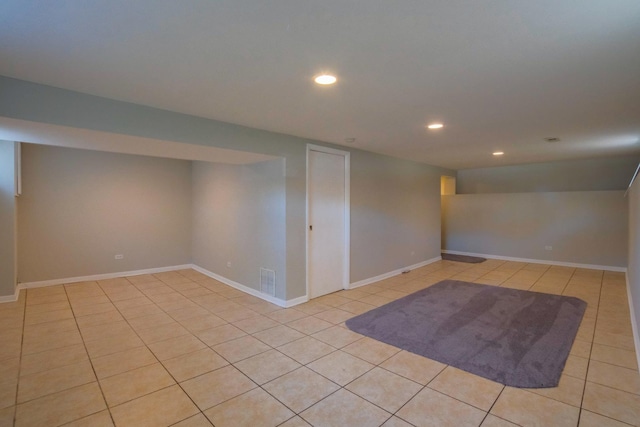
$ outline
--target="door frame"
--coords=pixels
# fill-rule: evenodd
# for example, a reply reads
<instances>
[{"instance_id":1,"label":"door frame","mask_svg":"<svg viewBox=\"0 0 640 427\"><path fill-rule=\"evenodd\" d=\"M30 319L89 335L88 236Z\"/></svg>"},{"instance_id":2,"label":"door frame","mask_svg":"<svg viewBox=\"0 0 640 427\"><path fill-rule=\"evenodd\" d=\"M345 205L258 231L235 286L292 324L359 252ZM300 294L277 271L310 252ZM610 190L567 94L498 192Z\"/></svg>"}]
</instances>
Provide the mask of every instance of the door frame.
<instances>
[{"instance_id":1,"label":"door frame","mask_svg":"<svg viewBox=\"0 0 640 427\"><path fill-rule=\"evenodd\" d=\"M309 186L309 159L311 151L342 156L344 159L345 183L344 181L345 193L344 202L345 210L344 217L345 221L344 234L344 256L343 263L344 267L342 289L348 289L350 281L350 152L331 148L312 144L307 144L306 149L306 178L305 201L305 257L306 295L308 300L310 299L309 278Z\"/></svg>"}]
</instances>

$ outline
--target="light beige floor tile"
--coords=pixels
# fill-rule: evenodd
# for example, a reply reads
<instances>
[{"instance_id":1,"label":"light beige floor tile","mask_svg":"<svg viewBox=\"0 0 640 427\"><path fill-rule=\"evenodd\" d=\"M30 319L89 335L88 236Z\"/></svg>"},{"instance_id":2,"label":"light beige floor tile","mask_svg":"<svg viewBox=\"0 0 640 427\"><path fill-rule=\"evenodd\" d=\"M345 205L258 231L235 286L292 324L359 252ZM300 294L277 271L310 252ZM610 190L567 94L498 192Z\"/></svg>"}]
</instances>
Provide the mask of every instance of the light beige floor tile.
<instances>
[{"instance_id":1,"label":"light beige floor tile","mask_svg":"<svg viewBox=\"0 0 640 427\"><path fill-rule=\"evenodd\" d=\"M198 414L188 418L180 422L173 425L172 427L213 427L209 421L204 414L198 412Z\"/></svg>"},{"instance_id":2,"label":"light beige floor tile","mask_svg":"<svg viewBox=\"0 0 640 427\"><path fill-rule=\"evenodd\" d=\"M375 306L358 301L351 301L347 303L339 306L339 309L345 311L349 312L355 315L363 314L363 313L367 312L376 308Z\"/></svg>"},{"instance_id":3,"label":"light beige floor tile","mask_svg":"<svg viewBox=\"0 0 640 427\"><path fill-rule=\"evenodd\" d=\"M181 383L181 386L198 406L201 410L205 410L257 387L253 382L233 366L227 366L191 379Z\"/></svg>"},{"instance_id":4,"label":"light beige floor tile","mask_svg":"<svg viewBox=\"0 0 640 427\"><path fill-rule=\"evenodd\" d=\"M227 401L206 411L205 414L216 427L226 427L255 426L274 427L279 425L288 419L296 415L259 387L244 394Z\"/></svg>"},{"instance_id":5,"label":"light beige floor tile","mask_svg":"<svg viewBox=\"0 0 640 427\"><path fill-rule=\"evenodd\" d=\"M107 312L85 316L75 319L79 327L83 327L87 326L120 321L124 319L121 314L117 311L109 311Z\"/></svg>"},{"instance_id":6,"label":"light beige floor tile","mask_svg":"<svg viewBox=\"0 0 640 427\"><path fill-rule=\"evenodd\" d=\"M180 309L178 310L172 310L167 313L178 322L179 322L190 318L208 314L210 313L207 310L201 307L196 305L193 307Z\"/></svg>"},{"instance_id":7,"label":"light beige floor tile","mask_svg":"<svg viewBox=\"0 0 640 427\"><path fill-rule=\"evenodd\" d=\"M384 423L392 415L387 412L346 390L342 389L322 400L300 414L300 416L313 426L319 427L328 426L378 426Z\"/></svg>"},{"instance_id":8,"label":"light beige floor tile","mask_svg":"<svg viewBox=\"0 0 640 427\"><path fill-rule=\"evenodd\" d=\"M40 336L47 335L60 332L77 330L78 328L74 319L66 319L62 320L42 323L33 325L25 325L24 330L24 334L26 338L30 338Z\"/></svg>"},{"instance_id":9,"label":"light beige floor tile","mask_svg":"<svg viewBox=\"0 0 640 427\"><path fill-rule=\"evenodd\" d=\"M0 408L4 408L8 407L15 406L16 402L17 390L18 380L19 379L15 378L10 380L4 380L0 381Z\"/></svg>"},{"instance_id":10,"label":"light beige floor tile","mask_svg":"<svg viewBox=\"0 0 640 427\"><path fill-rule=\"evenodd\" d=\"M248 334L252 334L275 327L279 326L279 323L265 316L259 315L260 316L255 316L242 320L234 322L234 326L238 327Z\"/></svg>"},{"instance_id":11,"label":"light beige floor tile","mask_svg":"<svg viewBox=\"0 0 640 427\"><path fill-rule=\"evenodd\" d=\"M168 360L173 358L205 348L207 346L201 341L192 335L184 335L178 337L169 339L151 344L148 347L160 361Z\"/></svg>"},{"instance_id":12,"label":"light beige floor tile","mask_svg":"<svg viewBox=\"0 0 640 427\"><path fill-rule=\"evenodd\" d=\"M145 366L157 363L157 359L146 346L142 346L92 359L93 366L98 379L102 379Z\"/></svg>"},{"instance_id":13,"label":"light beige floor tile","mask_svg":"<svg viewBox=\"0 0 640 427\"><path fill-rule=\"evenodd\" d=\"M392 413L394 413L413 397L423 386L414 382L383 369L376 367L346 386L348 390Z\"/></svg>"},{"instance_id":14,"label":"light beige floor tile","mask_svg":"<svg viewBox=\"0 0 640 427\"><path fill-rule=\"evenodd\" d=\"M412 425L401 419L395 416L393 416L382 425L382 427L413 427Z\"/></svg>"},{"instance_id":15,"label":"light beige floor tile","mask_svg":"<svg viewBox=\"0 0 640 427\"><path fill-rule=\"evenodd\" d=\"M184 392L176 385L158 391L115 407L110 410L117 427L126 427L130 426L143 427L158 427L171 425L197 414L198 409Z\"/></svg>"},{"instance_id":16,"label":"light beige floor tile","mask_svg":"<svg viewBox=\"0 0 640 427\"><path fill-rule=\"evenodd\" d=\"M88 352L91 359L92 359L138 347L143 346L144 344L135 333L128 333L120 336L102 340L98 340L85 343Z\"/></svg>"},{"instance_id":17,"label":"light beige floor tile","mask_svg":"<svg viewBox=\"0 0 640 427\"><path fill-rule=\"evenodd\" d=\"M284 325L280 325L260 332L255 333L252 335L265 343L273 347L278 347L297 340L304 337L304 334L289 327Z\"/></svg>"},{"instance_id":18,"label":"light beige floor tile","mask_svg":"<svg viewBox=\"0 0 640 427\"><path fill-rule=\"evenodd\" d=\"M549 388L543 388L525 389L536 394L556 400L580 408L585 382L584 380L566 375L562 375L557 387Z\"/></svg>"},{"instance_id":19,"label":"light beige floor tile","mask_svg":"<svg viewBox=\"0 0 640 427\"><path fill-rule=\"evenodd\" d=\"M224 342L213 347L214 350L230 362L234 363L239 361L264 352L272 348L252 336L245 336L231 341Z\"/></svg>"},{"instance_id":20,"label":"light beige floor tile","mask_svg":"<svg viewBox=\"0 0 640 427\"><path fill-rule=\"evenodd\" d=\"M264 314L270 318L280 323L288 323L308 316L307 314L294 308L290 308L286 309L283 309Z\"/></svg>"},{"instance_id":21,"label":"light beige floor tile","mask_svg":"<svg viewBox=\"0 0 640 427\"><path fill-rule=\"evenodd\" d=\"M214 346L218 344L236 339L247 335L244 331L230 324L225 325L210 329L197 332L194 334L208 346Z\"/></svg>"},{"instance_id":22,"label":"light beige floor tile","mask_svg":"<svg viewBox=\"0 0 640 427\"><path fill-rule=\"evenodd\" d=\"M589 365L587 380L596 383L627 392L640 395L640 377L638 371L610 364L592 360Z\"/></svg>"},{"instance_id":23,"label":"light beige floor tile","mask_svg":"<svg viewBox=\"0 0 640 427\"><path fill-rule=\"evenodd\" d=\"M591 359L627 368L636 370L638 369L635 351L633 351L606 346L595 343L592 349Z\"/></svg>"},{"instance_id":24,"label":"light beige floor tile","mask_svg":"<svg viewBox=\"0 0 640 427\"><path fill-rule=\"evenodd\" d=\"M278 350L302 364L305 365L311 362L331 353L336 350L335 348L311 337L307 336L298 340L291 342L279 347Z\"/></svg>"},{"instance_id":25,"label":"light beige floor tile","mask_svg":"<svg viewBox=\"0 0 640 427\"><path fill-rule=\"evenodd\" d=\"M15 427L32 426L36 427L43 426L52 426L59 425L79 419L106 409L106 405L97 382L94 382L46 396L19 405L17 405Z\"/></svg>"},{"instance_id":26,"label":"light beige floor tile","mask_svg":"<svg viewBox=\"0 0 640 427\"><path fill-rule=\"evenodd\" d=\"M102 411L97 413L96 413L64 425L66 427L114 427L110 413L107 411Z\"/></svg>"},{"instance_id":27,"label":"light beige floor tile","mask_svg":"<svg viewBox=\"0 0 640 427\"><path fill-rule=\"evenodd\" d=\"M640 425L640 396L600 385L595 383L587 382L586 384L582 407L583 409L636 426Z\"/></svg>"},{"instance_id":28,"label":"light beige floor tile","mask_svg":"<svg viewBox=\"0 0 640 427\"><path fill-rule=\"evenodd\" d=\"M332 327L313 334L312 337L331 345L337 348L341 348L361 339L364 336L339 326L332 326Z\"/></svg>"},{"instance_id":29,"label":"light beige floor tile","mask_svg":"<svg viewBox=\"0 0 640 427\"><path fill-rule=\"evenodd\" d=\"M15 406L11 406L1 409L0 410L0 426L4 426L9 427L14 425Z\"/></svg>"},{"instance_id":30,"label":"light beige floor tile","mask_svg":"<svg viewBox=\"0 0 640 427\"><path fill-rule=\"evenodd\" d=\"M149 306L153 307L155 305L152 300L141 294L141 295L137 297L119 301L115 301L114 304L119 310L124 312L133 311L134 308L141 308L144 306ZM154 309L155 313L150 313L142 314L140 315L156 314L160 312Z\"/></svg>"},{"instance_id":31,"label":"light beige floor tile","mask_svg":"<svg viewBox=\"0 0 640 427\"><path fill-rule=\"evenodd\" d=\"M498 399L491 411L492 414L517 424L529 426L577 426L579 414L579 409L552 399L547 398L524 390L506 387Z\"/></svg>"},{"instance_id":32,"label":"light beige floor tile","mask_svg":"<svg viewBox=\"0 0 640 427\"><path fill-rule=\"evenodd\" d=\"M162 362L165 367L179 383L186 380L217 369L229 364L226 360L209 348L205 348L175 358L166 360Z\"/></svg>"},{"instance_id":33,"label":"light beige floor tile","mask_svg":"<svg viewBox=\"0 0 640 427\"><path fill-rule=\"evenodd\" d=\"M233 365L236 367L255 382L260 385L272 380L296 369L302 365L276 350L270 350L265 352L241 361Z\"/></svg>"},{"instance_id":34,"label":"light beige floor tile","mask_svg":"<svg viewBox=\"0 0 640 427\"><path fill-rule=\"evenodd\" d=\"M215 314L221 318L228 322L234 322L257 316L260 314L246 307L240 306L239 308L235 308L228 310L216 311Z\"/></svg>"},{"instance_id":35,"label":"light beige floor tile","mask_svg":"<svg viewBox=\"0 0 640 427\"><path fill-rule=\"evenodd\" d=\"M85 326L80 329L84 342L88 342L101 339L107 339L121 336L125 334L136 334L125 320L104 324Z\"/></svg>"},{"instance_id":36,"label":"light beige floor tile","mask_svg":"<svg viewBox=\"0 0 640 427\"><path fill-rule=\"evenodd\" d=\"M578 340L575 340L572 346L570 351L570 355L572 355L585 358L589 358L590 356L592 343Z\"/></svg>"},{"instance_id":37,"label":"light beige floor tile","mask_svg":"<svg viewBox=\"0 0 640 427\"><path fill-rule=\"evenodd\" d=\"M336 351L313 362L307 365L309 368L342 386L344 386L373 368L373 365L363 360L350 355L340 350Z\"/></svg>"},{"instance_id":38,"label":"light beige floor tile","mask_svg":"<svg viewBox=\"0 0 640 427\"><path fill-rule=\"evenodd\" d=\"M24 325L31 325L54 321L62 320L67 319L71 319L74 317L71 309L64 309L62 310L48 311L44 312L34 313L25 313Z\"/></svg>"},{"instance_id":39,"label":"light beige floor tile","mask_svg":"<svg viewBox=\"0 0 640 427\"><path fill-rule=\"evenodd\" d=\"M579 427L627 427L630 425L613 419L605 417L601 415L597 414L585 410L581 410Z\"/></svg>"},{"instance_id":40,"label":"light beige floor tile","mask_svg":"<svg viewBox=\"0 0 640 427\"><path fill-rule=\"evenodd\" d=\"M338 324L344 322L349 319L355 316L353 313L343 310L336 308L329 310L325 311L315 314L314 316L321 319L333 324Z\"/></svg>"},{"instance_id":41,"label":"light beige floor tile","mask_svg":"<svg viewBox=\"0 0 640 427\"><path fill-rule=\"evenodd\" d=\"M365 360L373 364L379 364L383 362L400 351L400 349L398 348L370 338L369 337L365 337L343 348L342 350L348 353Z\"/></svg>"},{"instance_id":42,"label":"light beige floor tile","mask_svg":"<svg viewBox=\"0 0 640 427\"><path fill-rule=\"evenodd\" d=\"M305 367L301 367L264 385L263 388L292 410L298 413L316 403L340 388L338 385Z\"/></svg>"},{"instance_id":43,"label":"light beige floor tile","mask_svg":"<svg viewBox=\"0 0 640 427\"><path fill-rule=\"evenodd\" d=\"M419 383L425 385L439 374L447 366L439 362L417 355L405 351L401 351L384 362L380 366L390 371Z\"/></svg>"},{"instance_id":44,"label":"light beige floor tile","mask_svg":"<svg viewBox=\"0 0 640 427\"><path fill-rule=\"evenodd\" d=\"M168 324L175 323L175 320L167 314L158 309L162 312L148 315L137 317L132 318L123 313L123 314L131 326L136 331L149 328L158 328ZM148 306L144 306L143 308Z\"/></svg>"},{"instance_id":45,"label":"light beige floor tile","mask_svg":"<svg viewBox=\"0 0 640 427\"><path fill-rule=\"evenodd\" d=\"M424 388L400 410L396 415L418 427L427 426L458 427L473 426L477 427L481 423L485 416L485 412L428 388Z\"/></svg>"},{"instance_id":46,"label":"light beige floor tile","mask_svg":"<svg viewBox=\"0 0 640 427\"><path fill-rule=\"evenodd\" d=\"M156 342L191 334L188 330L178 323L171 323L158 328L150 328L137 331L138 336L148 345Z\"/></svg>"},{"instance_id":47,"label":"light beige floor tile","mask_svg":"<svg viewBox=\"0 0 640 427\"><path fill-rule=\"evenodd\" d=\"M488 411L494 403L503 389L503 385L453 367L447 366L434 380L429 383L428 387L454 398L460 400L484 411Z\"/></svg>"},{"instance_id":48,"label":"light beige floor tile","mask_svg":"<svg viewBox=\"0 0 640 427\"><path fill-rule=\"evenodd\" d=\"M575 356L569 355L566 362L563 372L563 374L575 377L581 379L585 379L587 374L587 368L589 363L588 359Z\"/></svg>"},{"instance_id":49,"label":"light beige floor tile","mask_svg":"<svg viewBox=\"0 0 640 427\"><path fill-rule=\"evenodd\" d=\"M120 404L167 387L176 383L173 379L159 362L154 364L131 370L100 380L101 387L109 407L113 407Z\"/></svg>"},{"instance_id":50,"label":"light beige floor tile","mask_svg":"<svg viewBox=\"0 0 640 427\"><path fill-rule=\"evenodd\" d=\"M26 312L30 315L38 313L50 311L63 310L71 308L69 303L66 299L61 301L42 303L44 304L28 305L26 308Z\"/></svg>"},{"instance_id":51,"label":"light beige floor tile","mask_svg":"<svg viewBox=\"0 0 640 427\"><path fill-rule=\"evenodd\" d=\"M47 334L36 337L25 336L22 346L22 355L37 353L78 344L82 344L82 339L78 330L69 330L65 331Z\"/></svg>"},{"instance_id":52,"label":"light beige floor tile","mask_svg":"<svg viewBox=\"0 0 640 427\"><path fill-rule=\"evenodd\" d=\"M296 310L302 311L308 315L313 315L325 311L329 310L333 307L315 302L316 301L311 301L306 303L295 306Z\"/></svg>"},{"instance_id":53,"label":"light beige floor tile","mask_svg":"<svg viewBox=\"0 0 640 427\"><path fill-rule=\"evenodd\" d=\"M75 364L88 359L87 353L83 344L77 344L71 346L58 348L38 353L29 354L22 357L20 368L20 374L23 376L64 366Z\"/></svg>"},{"instance_id":54,"label":"light beige floor tile","mask_svg":"<svg viewBox=\"0 0 640 427\"><path fill-rule=\"evenodd\" d=\"M309 424L301 418L299 416L295 416L279 426L282 427L310 427L310 424Z\"/></svg>"},{"instance_id":55,"label":"light beige floor tile","mask_svg":"<svg viewBox=\"0 0 640 427\"><path fill-rule=\"evenodd\" d=\"M83 360L73 364L60 367L20 377L17 400L20 404L21 403L71 388L96 381L92 366L88 360Z\"/></svg>"},{"instance_id":56,"label":"light beige floor tile","mask_svg":"<svg viewBox=\"0 0 640 427\"><path fill-rule=\"evenodd\" d=\"M311 316L309 316L287 323L287 327L288 326L304 334L309 335L324 330L333 326L333 324L318 318Z\"/></svg>"},{"instance_id":57,"label":"light beige floor tile","mask_svg":"<svg viewBox=\"0 0 640 427\"><path fill-rule=\"evenodd\" d=\"M503 419L497 417L489 413L481 425L481 427L518 427L517 425Z\"/></svg>"},{"instance_id":58,"label":"light beige floor tile","mask_svg":"<svg viewBox=\"0 0 640 427\"><path fill-rule=\"evenodd\" d=\"M187 319L183 319L180 323L188 330L193 333L195 332L213 328L226 324L228 322L215 315L209 313L204 315L193 317Z\"/></svg>"},{"instance_id":59,"label":"light beige floor tile","mask_svg":"<svg viewBox=\"0 0 640 427\"><path fill-rule=\"evenodd\" d=\"M112 311L116 311L116 307L110 302L104 302L106 303L87 305L73 306L73 313L75 317L80 317L88 315L92 315Z\"/></svg>"}]
</instances>

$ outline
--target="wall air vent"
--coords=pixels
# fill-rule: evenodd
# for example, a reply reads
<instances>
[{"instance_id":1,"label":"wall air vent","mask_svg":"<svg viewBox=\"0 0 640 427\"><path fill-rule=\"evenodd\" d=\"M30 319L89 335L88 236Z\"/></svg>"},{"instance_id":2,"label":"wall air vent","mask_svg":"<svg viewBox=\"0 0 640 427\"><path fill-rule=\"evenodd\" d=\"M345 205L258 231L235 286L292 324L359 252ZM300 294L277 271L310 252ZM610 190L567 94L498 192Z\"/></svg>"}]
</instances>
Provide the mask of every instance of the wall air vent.
<instances>
[{"instance_id":1,"label":"wall air vent","mask_svg":"<svg viewBox=\"0 0 640 427\"><path fill-rule=\"evenodd\" d=\"M275 271L260 267L260 291L265 294L272 296L275 296Z\"/></svg>"}]
</instances>

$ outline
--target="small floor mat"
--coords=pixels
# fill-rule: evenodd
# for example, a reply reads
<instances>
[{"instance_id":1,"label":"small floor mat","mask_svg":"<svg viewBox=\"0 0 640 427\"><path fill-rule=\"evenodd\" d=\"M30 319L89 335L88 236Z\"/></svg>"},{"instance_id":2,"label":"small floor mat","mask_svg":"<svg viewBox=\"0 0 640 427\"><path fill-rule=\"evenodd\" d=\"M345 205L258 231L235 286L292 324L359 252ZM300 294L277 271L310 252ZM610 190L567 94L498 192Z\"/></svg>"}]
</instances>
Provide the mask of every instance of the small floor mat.
<instances>
[{"instance_id":1,"label":"small floor mat","mask_svg":"<svg viewBox=\"0 0 640 427\"><path fill-rule=\"evenodd\" d=\"M432 286L345 321L349 329L372 338L509 386L525 388L540 388L557 386L587 304L577 298L450 280L444 280Z\"/></svg>"},{"instance_id":2,"label":"small floor mat","mask_svg":"<svg viewBox=\"0 0 640 427\"><path fill-rule=\"evenodd\" d=\"M471 256L445 253L441 253L442 260L454 261L468 263L481 263L486 261L486 258Z\"/></svg>"}]
</instances>

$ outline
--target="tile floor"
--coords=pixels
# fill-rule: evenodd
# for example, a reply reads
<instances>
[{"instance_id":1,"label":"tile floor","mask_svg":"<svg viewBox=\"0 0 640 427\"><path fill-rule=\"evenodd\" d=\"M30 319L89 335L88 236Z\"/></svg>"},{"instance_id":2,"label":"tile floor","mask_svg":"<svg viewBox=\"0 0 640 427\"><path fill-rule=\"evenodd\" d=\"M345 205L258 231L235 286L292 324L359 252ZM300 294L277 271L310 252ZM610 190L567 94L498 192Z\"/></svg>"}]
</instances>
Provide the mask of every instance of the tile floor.
<instances>
[{"instance_id":1,"label":"tile floor","mask_svg":"<svg viewBox=\"0 0 640 427\"><path fill-rule=\"evenodd\" d=\"M440 262L361 288L338 292L286 310L243 293L190 270L34 289L22 293L19 302L0 304L0 426L234 426L492 426L640 426L640 386L623 274L552 266L490 260L480 265ZM510 388L353 333L344 327L344 320L447 278L576 296L586 300L589 305L558 388L528 390Z\"/></svg>"}]
</instances>

